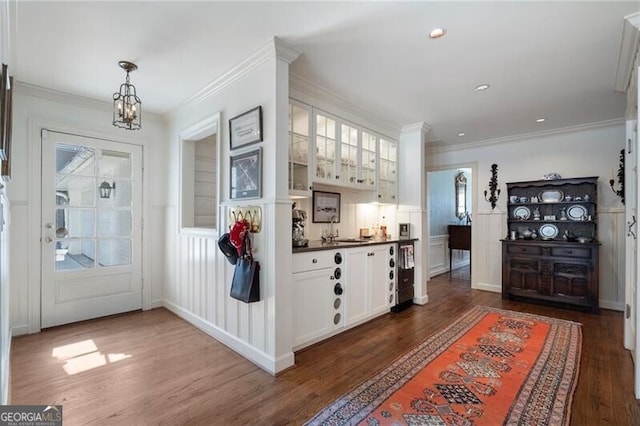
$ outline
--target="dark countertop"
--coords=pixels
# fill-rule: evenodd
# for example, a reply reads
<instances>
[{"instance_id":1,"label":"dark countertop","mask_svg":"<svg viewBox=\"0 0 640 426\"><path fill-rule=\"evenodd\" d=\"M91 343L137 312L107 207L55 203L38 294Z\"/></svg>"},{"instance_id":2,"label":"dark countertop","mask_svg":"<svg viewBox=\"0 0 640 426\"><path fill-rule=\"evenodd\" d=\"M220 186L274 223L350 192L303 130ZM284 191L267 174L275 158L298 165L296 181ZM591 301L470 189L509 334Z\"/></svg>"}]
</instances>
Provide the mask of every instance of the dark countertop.
<instances>
[{"instance_id":1,"label":"dark countertop","mask_svg":"<svg viewBox=\"0 0 640 426\"><path fill-rule=\"evenodd\" d=\"M309 245L306 247L292 247L292 254L307 252L326 250L333 250L347 248L376 245L414 241L418 240L417 238L403 239L369 240L349 239L345 238L341 241L332 243L325 243L320 240L309 241Z\"/></svg>"}]
</instances>

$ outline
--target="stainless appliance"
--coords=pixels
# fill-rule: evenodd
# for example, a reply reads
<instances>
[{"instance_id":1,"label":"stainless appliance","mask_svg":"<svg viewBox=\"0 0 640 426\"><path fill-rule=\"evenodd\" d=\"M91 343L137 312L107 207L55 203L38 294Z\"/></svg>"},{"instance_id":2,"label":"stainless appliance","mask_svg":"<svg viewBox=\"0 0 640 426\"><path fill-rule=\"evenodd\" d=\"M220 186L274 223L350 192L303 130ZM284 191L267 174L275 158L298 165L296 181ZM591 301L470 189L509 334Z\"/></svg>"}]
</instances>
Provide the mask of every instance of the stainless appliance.
<instances>
[{"instance_id":1,"label":"stainless appliance","mask_svg":"<svg viewBox=\"0 0 640 426\"><path fill-rule=\"evenodd\" d=\"M296 203L293 203L292 208L292 247L304 247L308 246L308 240L309 239L305 238L304 230L306 218L307 218L306 211L296 208Z\"/></svg>"}]
</instances>

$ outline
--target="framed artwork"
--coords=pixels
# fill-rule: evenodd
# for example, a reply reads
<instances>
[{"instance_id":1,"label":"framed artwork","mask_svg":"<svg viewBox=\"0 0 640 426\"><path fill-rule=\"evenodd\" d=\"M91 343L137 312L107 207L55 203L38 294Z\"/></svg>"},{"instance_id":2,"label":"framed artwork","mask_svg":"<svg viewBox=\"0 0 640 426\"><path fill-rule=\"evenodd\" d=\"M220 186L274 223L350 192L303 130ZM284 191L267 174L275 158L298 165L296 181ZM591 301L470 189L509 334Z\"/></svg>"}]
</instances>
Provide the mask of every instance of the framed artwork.
<instances>
[{"instance_id":1,"label":"framed artwork","mask_svg":"<svg viewBox=\"0 0 640 426\"><path fill-rule=\"evenodd\" d=\"M229 120L230 142L230 148L231 150L262 141L262 120L261 105L255 108L237 116Z\"/></svg>"},{"instance_id":2,"label":"framed artwork","mask_svg":"<svg viewBox=\"0 0 640 426\"><path fill-rule=\"evenodd\" d=\"M6 152L6 135L8 100L9 79L8 78L8 67L6 64L2 64L0 82L0 157L3 161L7 159Z\"/></svg>"},{"instance_id":3,"label":"framed artwork","mask_svg":"<svg viewBox=\"0 0 640 426\"><path fill-rule=\"evenodd\" d=\"M9 181L11 177L11 153L12 131L12 123L13 77L9 77L9 89L6 94L7 99L6 106L6 111L4 127L4 147L5 159L1 161L0 168L0 175L4 181Z\"/></svg>"},{"instance_id":4,"label":"framed artwork","mask_svg":"<svg viewBox=\"0 0 640 426\"><path fill-rule=\"evenodd\" d=\"M399 238L402 239L409 239L410 237L410 224L408 223L400 223L399 226Z\"/></svg>"},{"instance_id":5,"label":"framed artwork","mask_svg":"<svg viewBox=\"0 0 640 426\"><path fill-rule=\"evenodd\" d=\"M340 193L327 192L321 191L313 191L312 196L312 223L329 223L333 220L334 223L340 223Z\"/></svg>"},{"instance_id":6,"label":"framed artwork","mask_svg":"<svg viewBox=\"0 0 640 426\"><path fill-rule=\"evenodd\" d=\"M261 178L262 148L229 157L230 158L230 199L261 198Z\"/></svg>"}]
</instances>

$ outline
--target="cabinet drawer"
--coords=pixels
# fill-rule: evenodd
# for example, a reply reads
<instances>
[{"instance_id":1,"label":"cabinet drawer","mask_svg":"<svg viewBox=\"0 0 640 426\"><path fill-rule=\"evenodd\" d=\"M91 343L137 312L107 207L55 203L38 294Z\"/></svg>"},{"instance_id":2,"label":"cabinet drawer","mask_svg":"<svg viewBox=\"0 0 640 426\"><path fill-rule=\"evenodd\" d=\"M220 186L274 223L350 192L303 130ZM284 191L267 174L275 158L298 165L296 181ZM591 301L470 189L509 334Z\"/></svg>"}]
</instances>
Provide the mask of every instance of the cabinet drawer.
<instances>
[{"instance_id":1,"label":"cabinet drawer","mask_svg":"<svg viewBox=\"0 0 640 426\"><path fill-rule=\"evenodd\" d=\"M568 248L560 247L556 248L552 248L551 252L552 256L572 257L589 258L591 257L591 248L573 247L566 247Z\"/></svg>"},{"instance_id":2,"label":"cabinet drawer","mask_svg":"<svg viewBox=\"0 0 640 426\"><path fill-rule=\"evenodd\" d=\"M508 253L517 254L541 255L541 246L525 245L520 245L510 244L507 249Z\"/></svg>"},{"instance_id":3,"label":"cabinet drawer","mask_svg":"<svg viewBox=\"0 0 640 426\"><path fill-rule=\"evenodd\" d=\"M402 289L406 287L411 287L414 283L414 268L408 269L403 269L399 268L398 271L398 289Z\"/></svg>"},{"instance_id":4,"label":"cabinet drawer","mask_svg":"<svg viewBox=\"0 0 640 426\"><path fill-rule=\"evenodd\" d=\"M292 273L296 273L320 269L336 266L334 258L336 251L330 250L325 250L323 251L319 251L303 253L298 253L293 255Z\"/></svg>"}]
</instances>

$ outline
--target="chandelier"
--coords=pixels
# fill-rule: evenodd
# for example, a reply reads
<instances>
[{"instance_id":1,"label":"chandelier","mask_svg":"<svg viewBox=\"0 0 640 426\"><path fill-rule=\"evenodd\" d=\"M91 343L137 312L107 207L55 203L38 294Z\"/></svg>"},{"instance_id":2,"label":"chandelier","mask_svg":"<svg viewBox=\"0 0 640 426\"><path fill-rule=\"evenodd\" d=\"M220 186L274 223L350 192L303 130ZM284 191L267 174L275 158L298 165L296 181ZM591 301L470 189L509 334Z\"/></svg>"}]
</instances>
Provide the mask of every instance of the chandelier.
<instances>
[{"instance_id":1,"label":"chandelier","mask_svg":"<svg viewBox=\"0 0 640 426\"><path fill-rule=\"evenodd\" d=\"M117 127L124 128L130 130L139 130L141 127L141 99L137 96L135 86L130 83L129 73L137 69L136 65L127 61L120 61L118 65L126 71L126 79L125 83L121 84L119 91L113 94L113 125Z\"/></svg>"}]
</instances>

